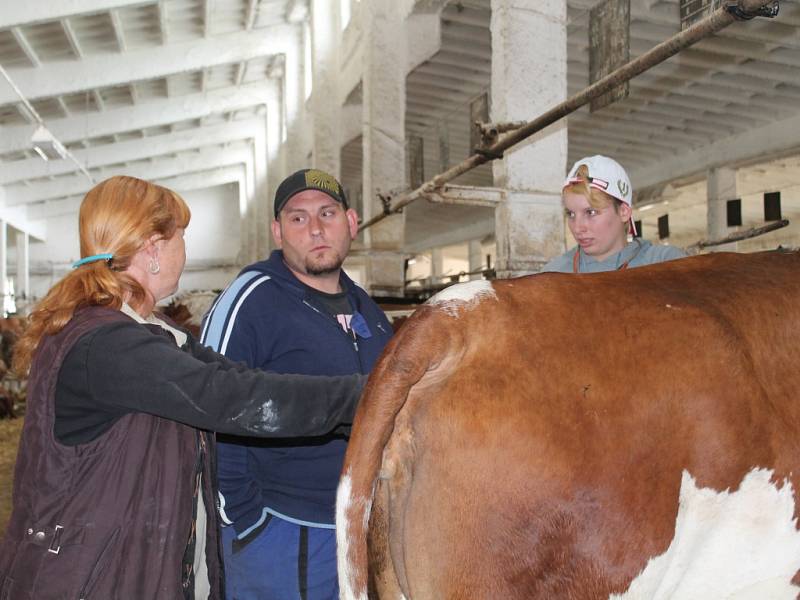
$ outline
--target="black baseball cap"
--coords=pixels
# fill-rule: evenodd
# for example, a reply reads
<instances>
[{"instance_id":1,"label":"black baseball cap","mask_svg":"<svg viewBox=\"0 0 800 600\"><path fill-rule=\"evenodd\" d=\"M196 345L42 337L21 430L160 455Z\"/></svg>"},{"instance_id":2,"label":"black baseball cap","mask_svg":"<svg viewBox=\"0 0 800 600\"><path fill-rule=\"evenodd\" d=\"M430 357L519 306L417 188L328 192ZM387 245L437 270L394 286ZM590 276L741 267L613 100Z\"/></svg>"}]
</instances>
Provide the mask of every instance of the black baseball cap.
<instances>
[{"instance_id":1,"label":"black baseball cap","mask_svg":"<svg viewBox=\"0 0 800 600\"><path fill-rule=\"evenodd\" d=\"M274 213L276 220L280 211L292 196L306 190L318 190L325 193L342 205L344 209L350 208L344 191L340 183L331 175L326 172L315 169L301 169L287 177L277 188L274 200Z\"/></svg>"}]
</instances>

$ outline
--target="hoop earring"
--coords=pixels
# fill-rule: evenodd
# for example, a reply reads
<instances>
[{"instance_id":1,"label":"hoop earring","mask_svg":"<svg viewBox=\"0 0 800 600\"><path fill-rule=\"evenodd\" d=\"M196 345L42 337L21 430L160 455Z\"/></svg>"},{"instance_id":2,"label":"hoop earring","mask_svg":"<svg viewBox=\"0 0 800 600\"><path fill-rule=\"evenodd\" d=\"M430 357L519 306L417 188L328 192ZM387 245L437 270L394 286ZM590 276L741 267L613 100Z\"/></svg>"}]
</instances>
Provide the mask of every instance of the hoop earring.
<instances>
[{"instance_id":1,"label":"hoop earring","mask_svg":"<svg viewBox=\"0 0 800 600\"><path fill-rule=\"evenodd\" d=\"M149 260L148 267L148 271L152 274L156 274L160 272L160 266L158 262L157 258L152 258Z\"/></svg>"}]
</instances>

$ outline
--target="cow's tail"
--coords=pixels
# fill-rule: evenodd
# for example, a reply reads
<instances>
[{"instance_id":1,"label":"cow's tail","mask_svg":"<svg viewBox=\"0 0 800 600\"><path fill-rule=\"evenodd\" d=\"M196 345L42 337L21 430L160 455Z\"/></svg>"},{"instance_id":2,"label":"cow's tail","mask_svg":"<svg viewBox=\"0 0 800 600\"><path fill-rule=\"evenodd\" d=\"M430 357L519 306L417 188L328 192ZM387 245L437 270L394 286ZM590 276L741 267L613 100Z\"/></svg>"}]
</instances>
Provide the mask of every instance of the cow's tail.
<instances>
[{"instance_id":1,"label":"cow's tail","mask_svg":"<svg viewBox=\"0 0 800 600\"><path fill-rule=\"evenodd\" d=\"M453 346L454 328L436 328L432 322L444 317L440 311L430 306L422 306L406 323L387 348L372 374L367 385L355 418L352 436L349 443L337 495L336 524L340 596L341 600L367 600L368 581L367 533L375 487L381 466L383 451L392 433L396 417L407 401L411 388L440 363ZM430 334L433 330L437 332L436 339Z\"/></svg>"}]
</instances>

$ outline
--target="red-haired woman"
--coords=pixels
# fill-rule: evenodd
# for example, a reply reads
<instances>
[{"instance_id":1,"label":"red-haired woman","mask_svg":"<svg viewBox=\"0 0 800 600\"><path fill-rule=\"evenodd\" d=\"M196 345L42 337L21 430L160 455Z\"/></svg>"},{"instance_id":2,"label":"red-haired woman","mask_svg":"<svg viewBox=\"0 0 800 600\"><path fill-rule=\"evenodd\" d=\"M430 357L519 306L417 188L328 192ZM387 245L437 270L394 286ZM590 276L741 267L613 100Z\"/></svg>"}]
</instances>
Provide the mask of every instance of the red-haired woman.
<instances>
[{"instance_id":1,"label":"red-haired woman","mask_svg":"<svg viewBox=\"0 0 800 600\"><path fill-rule=\"evenodd\" d=\"M190 210L177 193L133 177L113 177L92 188L79 209L81 260L37 305L14 357L15 370L30 373L26 417L16 466L12 516L0 548L0 596L1 600L224 598L215 508L213 441L207 430L253 436L309 436L327 433L352 417L362 383L358 376L333 378L280 375L248 370L206 348L153 312L155 304L175 291L185 262L184 231L190 221Z\"/></svg>"}]
</instances>

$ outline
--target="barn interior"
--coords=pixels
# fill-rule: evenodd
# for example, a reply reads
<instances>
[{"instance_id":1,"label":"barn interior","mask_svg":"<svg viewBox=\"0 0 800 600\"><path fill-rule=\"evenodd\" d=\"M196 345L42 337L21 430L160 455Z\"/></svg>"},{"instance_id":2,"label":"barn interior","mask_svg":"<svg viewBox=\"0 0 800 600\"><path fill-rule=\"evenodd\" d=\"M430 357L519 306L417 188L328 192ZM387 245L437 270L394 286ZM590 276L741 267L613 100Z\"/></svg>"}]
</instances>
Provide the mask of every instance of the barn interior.
<instances>
[{"instance_id":1,"label":"barn interior","mask_svg":"<svg viewBox=\"0 0 800 600\"><path fill-rule=\"evenodd\" d=\"M382 198L396 199L472 155L480 141L474 123L530 121L579 92L605 74L686 29L719 3L679 0L571 1L453 0L56 0L32 3L3 3L0 17L0 265L5 312L23 312L79 259L76 212L84 193L104 178L124 172L177 189L187 200L194 215L186 236L188 261L180 291L222 289L242 266L267 254L273 244L268 231L275 186L294 169L315 166L339 176L364 222L383 212ZM507 151L502 158L484 163L363 232L345 266L352 277L376 296L404 298L462 279L530 273L573 242L563 224L559 196L564 174L575 159L592 154L612 155L628 169L635 193L635 217L646 240L684 247L787 218L789 226L721 248L745 252L798 244L800 194L800 2L782 0L777 17L736 22L649 69L613 93L585 105Z\"/></svg>"},{"instance_id":2,"label":"barn interior","mask_svg":"<svg viewBox=\"0 0 800 600\"><path fill-rule=\"evenodd\" d=\"M305 166L326 170L340 179L364 223L378 221L362 230L344 266L350 276L384 302L415 302L457 281L530 274L572 245L559 196L566 171L577 158L597 153L614 157L627 168L634 190L634 218L644 239L697 252L729 251L748 252L800 245L800 0L780 0L778 15L733 21L502 152L493 154L476 123L514 130L578 94L597 81L699 23L722 3L717 0L51 0L1 3L0 12L0 280L4 316L23 315L78 260L78 209L84 194L96 183L115 174L133 175L177 190L191 207L192 221L186 234L188 260L177 296L223 289L244 265L266 256L274 244L269 232L274 191L285 176ZM384 213L411 192L478 153L486 162L421 195L398 212ZM719 245L703 245L738 233L742 239Z\"/></svg>"}]
</instances>

